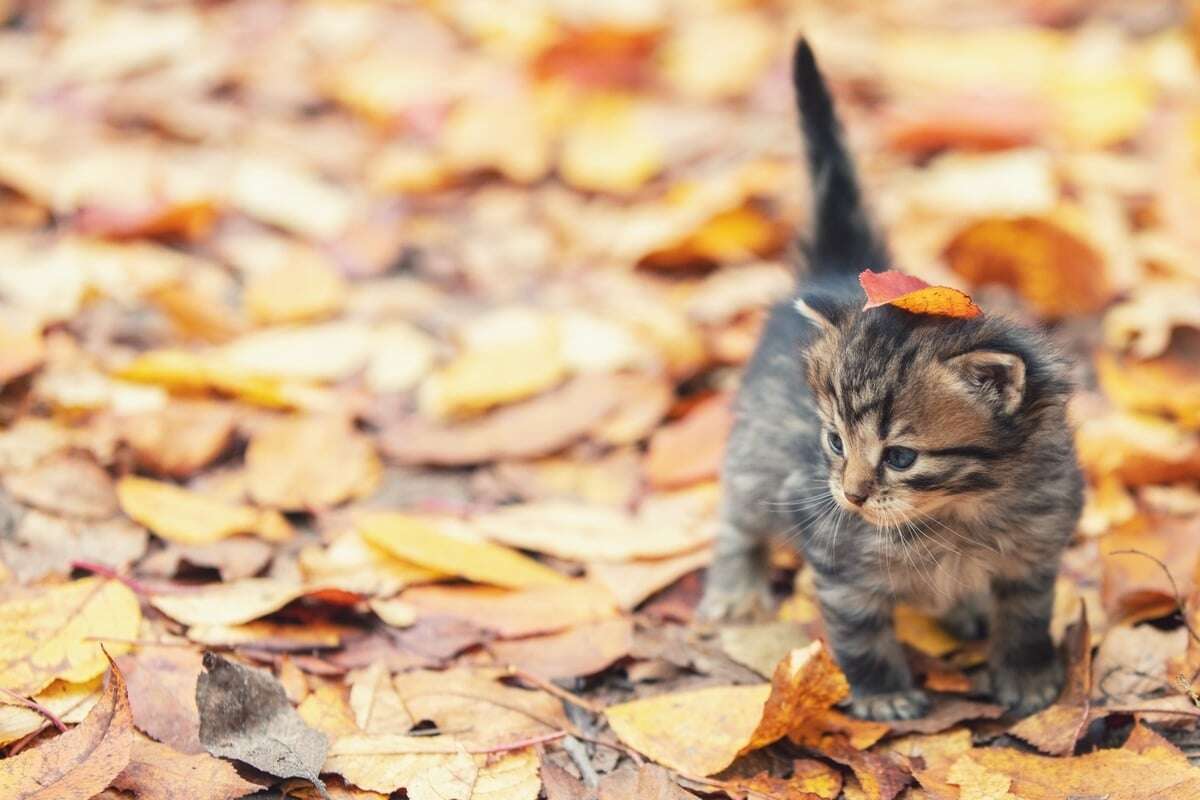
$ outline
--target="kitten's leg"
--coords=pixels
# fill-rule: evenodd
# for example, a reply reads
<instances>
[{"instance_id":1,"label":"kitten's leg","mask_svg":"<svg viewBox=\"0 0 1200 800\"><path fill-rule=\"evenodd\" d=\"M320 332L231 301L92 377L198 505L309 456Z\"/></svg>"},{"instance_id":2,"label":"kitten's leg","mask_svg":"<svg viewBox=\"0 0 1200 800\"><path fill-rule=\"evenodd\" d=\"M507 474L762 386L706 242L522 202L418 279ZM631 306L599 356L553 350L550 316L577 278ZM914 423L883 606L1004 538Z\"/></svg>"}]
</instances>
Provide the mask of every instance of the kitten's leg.
<instances>
[{"instance_id":1,"label":"kitten's leg","mask_svg":"<svg viewBox=\"0 0 1200 800\"><path fill-rule=\"evenodd\" d=\"M993 604L989 661L992 693L996 701L1019 715L1026 715L1049 705L1059 694L1063 681L1063 667L1051 640L1049 629L1053 605L1055 571L1016 577L995 577L992 581Z\"/></svg>"},{"instance_id":2,"label":"kitten's leg","mask_svg":"<svg viewBox=\"0 0 1200 800\"><path fill-rule=\"evenodd\" d=\"M727 511L722 517L712 562L707 573L704 595L699 608L700 617L711 621L748 619L766 616L772 606L769 578L767 542L766 536L738 523Z\"/></svg>"},{"instance_id":3,"label":"kitten's leg","mask_svg":"<svg viewBox=\"0 0 1200 800\"><path fill-rule=\"evenodd\" d=\"M960 640L967 641L983 640L987 637L989 622L989 598L982 594L971 594L966 597L939 618L939 624L948 632Z\"/></svg>"},{"instance_id":4,"label":"kitten's leg","mask_svg":"<svg viewBox=\"0 0 1200 800\"><path fill-rule=\"evenodd\" d=\"M818 580L817 590L829 643L852 688L851 711L858 717L880 720L913 719L921 716L929 709L929 697L916 687L902 647L895 636L892 598L868 592L854 586Z\"/></svg>"}]
</instances>

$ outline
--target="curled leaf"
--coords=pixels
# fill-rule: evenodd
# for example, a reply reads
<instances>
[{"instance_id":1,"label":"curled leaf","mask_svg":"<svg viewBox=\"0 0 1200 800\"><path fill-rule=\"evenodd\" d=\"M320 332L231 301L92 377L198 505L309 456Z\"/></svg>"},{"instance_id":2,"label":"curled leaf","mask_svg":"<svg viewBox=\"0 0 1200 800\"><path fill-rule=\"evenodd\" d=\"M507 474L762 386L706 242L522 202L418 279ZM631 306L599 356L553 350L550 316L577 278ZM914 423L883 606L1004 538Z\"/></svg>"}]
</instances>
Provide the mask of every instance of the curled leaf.
<instances>
[{"instance_id":1,"label":"curled leaf","mask_svg":"<svg viewBox=\"0 0 1200 800\"><path fill-rule=\"evenodd\" d=\"M891 270L879 273L867 269L859 274L859 280L867 295L867 301L862 310L867 310L884 305L891 305L912 313L961 318L973 318L981 315L982 311L969 296L959 290L943 286L931 286L919 278Z\"/></svg>"}]
</instances>

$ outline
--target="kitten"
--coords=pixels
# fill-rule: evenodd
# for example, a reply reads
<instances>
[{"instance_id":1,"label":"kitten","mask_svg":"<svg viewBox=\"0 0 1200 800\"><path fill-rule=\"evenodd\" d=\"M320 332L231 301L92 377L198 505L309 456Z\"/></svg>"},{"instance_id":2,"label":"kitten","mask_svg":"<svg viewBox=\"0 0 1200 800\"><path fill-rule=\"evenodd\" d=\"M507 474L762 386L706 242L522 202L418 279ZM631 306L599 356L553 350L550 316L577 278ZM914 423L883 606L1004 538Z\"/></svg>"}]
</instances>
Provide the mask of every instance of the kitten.
<instances>
[{"instance_id":1,"label":"kitten","mask_svg":"<svg viewBox=\"0 0 1200 800\"><path fill-rule=\"evenodd\" d=\"M914 681L893 627L893 604L902 600L939 616L950 631L963 638L981 638L990 629L990 673L993 698L1021 715L1041 708L1057 697L1063 673L1048 631L1056 573L1082 507L1082 482L1064 409L1071 391L1067 364L1041 335L992 316L964 319L913 314L887 305L863 312L864 295L855 278L861 270L887 268L888 250L869 222L829 93L805 41L794 52L793 77L805 135L814 197L811 240L804 246L809 267L797 299L773 308L744 377L724 467L724 499L716 556L708 577L700 615L714 620L746 616L769 605L765 541L773 534L797 540L811 566L830 646L852 685L852 713L872 719L906 719L923 715L930 702Z\"/></svg>"}]
</instances>

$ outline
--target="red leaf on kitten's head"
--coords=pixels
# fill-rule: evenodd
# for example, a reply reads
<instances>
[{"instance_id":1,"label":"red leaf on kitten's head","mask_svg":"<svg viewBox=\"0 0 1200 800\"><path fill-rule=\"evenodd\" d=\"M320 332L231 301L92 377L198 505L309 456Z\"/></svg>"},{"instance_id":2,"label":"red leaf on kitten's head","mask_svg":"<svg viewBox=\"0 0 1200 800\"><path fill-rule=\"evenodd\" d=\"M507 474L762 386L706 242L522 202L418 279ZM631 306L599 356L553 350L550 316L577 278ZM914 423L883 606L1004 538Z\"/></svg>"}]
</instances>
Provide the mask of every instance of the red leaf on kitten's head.
<instances>
[{"instance_id":1,"label":"red leaf on kitten's head","mask_svg":"<svg viewBox=\"0 0 1200 800\"><path fill-rule=\"evenodd\" d=\"M858 276L867 296L867 301L862 310L867 310L884 305L891 305L913 313L964 318L971 318L981 315L982 311L973 301L970 296L956 289L942 286L931 286L921 279L896 271L875 272L866 269Z\"/></svg>"}]
</instances>

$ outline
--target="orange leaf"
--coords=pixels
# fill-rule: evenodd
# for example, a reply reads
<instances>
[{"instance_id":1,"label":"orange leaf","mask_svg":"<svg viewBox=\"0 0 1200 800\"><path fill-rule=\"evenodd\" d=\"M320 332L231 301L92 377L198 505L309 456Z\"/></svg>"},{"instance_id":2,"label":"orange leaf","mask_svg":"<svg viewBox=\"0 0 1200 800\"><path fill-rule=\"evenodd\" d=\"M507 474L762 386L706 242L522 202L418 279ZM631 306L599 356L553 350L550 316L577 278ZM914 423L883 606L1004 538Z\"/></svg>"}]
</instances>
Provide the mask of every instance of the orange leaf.
<instances>
[{"instance_id":1,"label":"orange leaf","mask_svg":"<svg viewBox=\"0 0 1200 800\"><path fill-rule=\"evenodd\" d=\"M858 277L867 295L867 301L862 310L867 310L884 305L892 305L912 313L963 318L971 318L981 315L982 311L968 295L956 289L942 286L931 286L919 278L891 270L880 273L865 269Z\"/></svg>"},{"instance_id":2,"label":"orange leaf","mask_svg":"<svg viewBox=\"0 0 1200 800\"><path fill-rule=\"evenodd\" d=\"M1081 603L1079 621L1070 628L1065 638L1068 652L1068 672L1066 684L1059 698L1053 705L1021 721L1009 729L1009 733L1034 745L1040 750L1050 755L1068 755L1074 751L1076 741L1089 717L1092 674L1091 640L1085 605Z\"/></svg>"},{"instance_id":3,"label":"orange leaf","mask_svg":"<svg viewBox=\"0 0 1200 800\"><path fill-rule=\"evenodd\" d=\"M88 800L106 789L129 763L133 741L132 717L125 682L120 671L110 660L110 676L101 699L79 726L40 746L0 761L0 795L8 800Z\"/></svg>"}]
</instances>

